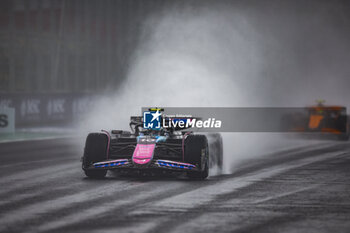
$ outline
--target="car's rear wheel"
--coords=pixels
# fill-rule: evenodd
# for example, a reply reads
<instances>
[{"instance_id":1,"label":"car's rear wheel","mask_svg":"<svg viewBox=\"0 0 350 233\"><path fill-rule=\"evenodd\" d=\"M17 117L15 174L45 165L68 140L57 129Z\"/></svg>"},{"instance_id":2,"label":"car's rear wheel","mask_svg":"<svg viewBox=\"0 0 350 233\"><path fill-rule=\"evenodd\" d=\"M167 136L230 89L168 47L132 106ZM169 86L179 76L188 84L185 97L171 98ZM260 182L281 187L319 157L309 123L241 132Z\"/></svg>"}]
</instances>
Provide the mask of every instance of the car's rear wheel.
<instances>
[{"instance_id":1,"label":"car's rear wheel","mask_svg":"<svg viewBox=\"0 0 350 233\"><path fill-rule=\"evenodd\" d=\"M107 151L108 139L107 135L106 135L102 133L90 133L87 137L84 150L84 154L82 163L82 167L86 175L87 176L91 178L102 178L106 176L107 172L107 170L94 170L88 169L93 163L105 160L107 159Z\"/></svg>"},{"instance_id":2,"label":"car's rear wheel","mask_svg":"<svg viewBox=\"0 0 350 233\"><path fill-rule=\"evenodd\" d=\"M208 142L206 136L202 135L189 135L185 140L185 162L189 163L194 164L199 168L199 171L189 171L187 172L187 176L192 179L204 179L208 177L209 173L209 151Z\"/></svg>"}]
</instances>

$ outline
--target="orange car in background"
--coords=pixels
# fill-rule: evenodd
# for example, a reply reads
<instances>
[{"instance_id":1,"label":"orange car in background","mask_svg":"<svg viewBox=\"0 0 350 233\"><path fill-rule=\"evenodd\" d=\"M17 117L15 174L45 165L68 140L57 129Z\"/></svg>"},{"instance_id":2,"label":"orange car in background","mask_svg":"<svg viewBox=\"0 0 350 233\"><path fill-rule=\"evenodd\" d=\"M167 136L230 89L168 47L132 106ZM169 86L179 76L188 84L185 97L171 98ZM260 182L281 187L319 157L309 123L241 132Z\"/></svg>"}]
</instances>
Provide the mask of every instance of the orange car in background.
<instances>
[{"instance_id":1,"label":"orange car in background","mask_svg":"<svg viewBox=\"0 0 350 233\"><path fill-rule=\"evenodd\" d=\"M312 106L307 108L309 113L308 120L307 131L314 131L328 133L332 133L337 135L341 138L348 139L349 125L348 121L348 117L346 113L346 107L342 106L326 106L322 104L318 104L317 106Z\"/></svg>"},{"instance_id":2,"label":"orange car in background","mask_svg":"<svg viewBox=\"0 0 350 233\"><path fill-rule=\"evenodd\" d=\"M303 114L299 113L290 118L289 119L289 125L293 132L306 132L310 133L314 132L316 133L328 135L335 135L338 139L343 140L349 140L349 117L346 111L346 107L342 106L334 105L324 105L324 101L319 101L317 105L311 106L305 108Z\"/></svg>"}]
</instances>

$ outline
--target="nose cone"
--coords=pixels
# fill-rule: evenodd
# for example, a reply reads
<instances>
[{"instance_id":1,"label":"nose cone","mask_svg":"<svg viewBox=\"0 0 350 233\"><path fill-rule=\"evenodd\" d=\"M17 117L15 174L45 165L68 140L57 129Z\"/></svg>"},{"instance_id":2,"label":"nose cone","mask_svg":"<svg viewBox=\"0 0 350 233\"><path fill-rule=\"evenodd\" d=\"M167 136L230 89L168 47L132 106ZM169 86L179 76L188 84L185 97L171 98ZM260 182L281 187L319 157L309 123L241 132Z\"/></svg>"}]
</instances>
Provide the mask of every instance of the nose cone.
<instances>
[{"instance_id":1,"label":"nose cone","mask_svg":"<svg viewBox=\"0 0 350 233\"><path fill-rule=\"evenodd\" d=\"M152 161L155 147L155 144L137 144L137 145L134 151L132 159L135 164L139 164L142 165L150 163Z\"/></svg>"}]
</instances>

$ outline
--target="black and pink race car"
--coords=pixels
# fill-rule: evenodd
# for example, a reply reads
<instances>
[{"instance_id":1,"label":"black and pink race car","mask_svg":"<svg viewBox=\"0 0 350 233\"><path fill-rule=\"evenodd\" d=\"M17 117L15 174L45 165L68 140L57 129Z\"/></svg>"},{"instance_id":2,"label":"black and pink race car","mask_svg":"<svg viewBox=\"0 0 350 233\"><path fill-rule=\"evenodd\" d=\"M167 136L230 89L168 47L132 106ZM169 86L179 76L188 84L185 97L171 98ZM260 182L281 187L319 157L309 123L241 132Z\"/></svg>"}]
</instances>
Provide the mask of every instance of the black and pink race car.
<instances>
[{"instance_id":1,"label":"black and pink race car","mask_svg":"<svg viewBox=\"0 0 350 233\"><path fill-rule=\"evenodd\" d=\"M169 172L185 172L189 178L198 179L204 179L208 177L210 168L215 167L222 170L223 162L223 151L221 135L217 133L205 134L195 134L187 129L183 130L172 128L157 130L143 129L143 122L141 116L131 117L130 125L131 131L113 130L109 132L103 130L98 133L90 133L87 137L85 145L84 154L82 158L82 168L88 178L102 178L106 176L108 170L112 170L144 172L156 171Z\"/></svg>"}]
</instances>

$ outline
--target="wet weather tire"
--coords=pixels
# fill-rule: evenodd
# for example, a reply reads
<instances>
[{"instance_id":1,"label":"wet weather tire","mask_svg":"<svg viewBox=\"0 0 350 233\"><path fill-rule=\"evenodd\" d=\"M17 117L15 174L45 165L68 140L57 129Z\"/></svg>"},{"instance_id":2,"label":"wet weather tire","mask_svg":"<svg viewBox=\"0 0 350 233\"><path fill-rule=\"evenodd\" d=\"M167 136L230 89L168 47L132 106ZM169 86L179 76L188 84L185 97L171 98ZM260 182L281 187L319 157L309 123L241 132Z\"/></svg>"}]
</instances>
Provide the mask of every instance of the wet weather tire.
<instances>
[{"instance_id":1,"label":"wet weather tire","mask_svg":"<svg viewBox=\"0 0 350 233\"><path fill-rule=\"evenodd\" d=\"M107 172L107 170L84 170L86 176L90 178L97 179L104 178L106 176Z\"/></svg>"},{"instance_id":2,"label":"wet weather tire","mask_svg":"<svg viewBox=\"0 0 350 233\"><path fill-rule=\"evenodd\" d=\"M207 161L204 166L205 166L203 171L195 171L187 172L187 177L191 179L206 179L208 177L209 173L209 166Z\"/></svg>"},{"instance_id":3,"label":"wet weather tire","mask_svg":"<svg viewBox=\"0 0 350 233\"><path fill-rule=\"evenodd\" d=\"M90 165L96 162L102 161L107 159L107 152L108 138L105 134L101 133L90 133L87 137L85 145L82 167L86 175L87 176L91 178L102 178L106 176L107 170L93 170L87 169Z\"/></svg>"},{"instance_id":4,"label":"wet weather tire","mask_svg":"<svg viewBox=\"0 0 350 233\"><path fill-rule=\"evenodd\" d=\"M189 171L187 172L187 176L192 179L204 179L208 177L209 173L209 152L208 141L205 135L189 135L185 140L185 162L189 163L194 164L201 170L197 171Z\"/></svg>"}]
</instances>

